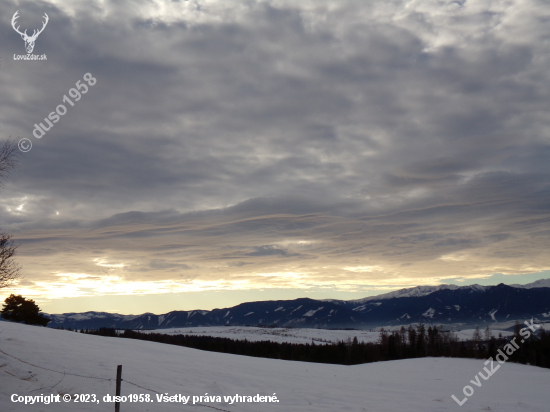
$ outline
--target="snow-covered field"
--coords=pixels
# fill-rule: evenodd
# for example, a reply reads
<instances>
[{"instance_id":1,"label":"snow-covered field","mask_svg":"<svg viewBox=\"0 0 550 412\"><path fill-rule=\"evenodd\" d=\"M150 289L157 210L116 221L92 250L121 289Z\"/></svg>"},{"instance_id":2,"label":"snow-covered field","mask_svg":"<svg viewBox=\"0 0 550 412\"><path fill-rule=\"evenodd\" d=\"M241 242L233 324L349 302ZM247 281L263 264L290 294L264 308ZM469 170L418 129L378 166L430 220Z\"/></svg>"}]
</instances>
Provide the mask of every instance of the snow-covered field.
<instances>
[{"instance_id":1,"label":"snow-covered field","mask_svg":"<svg viewBox=\"0 0 550 412\"><path fill-rule=\"evenodd\" d=\"M466 330L462 330L454 332L457 336L459 340L471 340L473 336L475 329L464 329ZM499 333L504 337L509 337L513 336L513 332L512 331L500 330L491 330L492 335L496 338L498 338L499 334ZM480 328L480 331L483 338L484 336L484 330Z\"/></svg>"},{"instance_id":2,"label":"snow-covered field","mask_svg":"<svg viewBox=\"0 0 550 412\"><path fill-rule=\"evenodd\" d=\"M200 327L184 328L162 329L150 331L139 331L144 333L151 332L169 334L175 335L180 334L200 336L204 336L219 337L252 341L265 341L293 343L300 343L304 344L313 342L317 344L335 343L356 337L359 342L376 342L379 340L380 332L367 331L361 330L335 330L287 328L235 327ZM473 328L455 332L457 336L460 340L464 340L471 339L474 331ZM514 333L507 331L493 330L492 332L495 337L500 333L504 336L510 336Z\"/></svg>"},{"instance_id":3,"label":"snow-covered field","mask_svg":"<svg viewBox=\"0 0 550 412\"><path fill-rule=\"evenodd\" d=\"M184 328L162 329L151 331L139 331L142 332L149 332L162 333L174 335L180 334L200 336L206 336L255 341L265 341L293 343L313 343L318 344L335 343L356 337L361 342L376 342L380 336L379 332L355 330L337 330L286 328L236 327L223 326L219 327L200 327Z\"/></svg>"},{"instance_id":4,"label":"snow-covered field","mask_svg":"<svg viewBox=\"0 0 550 412\"><path fill-rule=\"evenodd\" d=\"M201 403L228 411L337 412L341 411L406 412L454 411L546 412L550 403L550 370L529 366L506 363L487 381L481 380L481 388L469 383L484 366L482 360L426 358L348 366L293 362L214 353L150 342L93 336L78 333L4 322L0 327L0 412L43 411L113 411L114 405L100 401L104 396L116 392L114 379L117 364L123 364L122 394L149 394L155 402L122 404L121 411L215 411L209 407L177 403L158 403L154 392L133 386L130 382L152 390L173 395L199 396L205 394L222 396L222 403ZM9 401L13 394L27 396L45 394L94 394L101 403L63 403L26 405ZM275 393L279 403L224 403L223 396L246 395L271 395ZM474 395L461 407L450 397L454 393L461 400L464 385L474 386Z\"/></svg>"}]
</instances>

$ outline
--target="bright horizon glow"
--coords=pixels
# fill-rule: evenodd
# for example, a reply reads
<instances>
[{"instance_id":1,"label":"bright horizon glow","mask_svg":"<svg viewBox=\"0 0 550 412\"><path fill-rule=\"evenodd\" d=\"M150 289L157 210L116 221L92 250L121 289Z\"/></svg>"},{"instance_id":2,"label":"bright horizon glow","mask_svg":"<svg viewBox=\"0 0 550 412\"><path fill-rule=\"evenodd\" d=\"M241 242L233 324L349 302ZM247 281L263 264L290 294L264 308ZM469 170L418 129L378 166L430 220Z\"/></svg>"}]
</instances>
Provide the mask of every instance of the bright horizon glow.
<instances>
[{"instance_id":1,"label":"bright horizon glow","mask_svg":"<svg viewBox=\"0 0 550 412\"><path fill-rule=\"evenodd\" d=\"M476 279L447 279L441 283L435 282L418 285L371 285L362 289L356 285L348 285L349 289L320 286L312 286L301 289L292 288L276 289L267 287L259 288L243 289L243 284L236 288L217 289L211 284L207 285L211 289L190 288L184 291L164 285L167 289L157 289L157 293L152 294L144 289L132 287L125 291L125 285L121 284L115 294L107 287L102 290L103 294L79 295L77 289L61 284L57 285L62 291L62 296L46 298L32 290L21 288L10 292L34 299L46 314L95 311L132 315L149 312L157 314L163 314L175 310L211 310L217 308L231 307L244 302L264 300L288 300L304 297L315 299L330 299L351 300L388 293L401 289L419 286L436 286L444 283L465 286L475 284L487 285L506 284L528 284L540 279L550 278L550 271L546 271L527 275L506 275L498 274ZM89 276L82 274L62 274L65 276L84 280ZM45 284L42 287L55 289L55 285ZM10 294L4 291L5 296L0 296L2 301ZM128 290L137 290L139 293L128 293ZM147 284L141 286L151 286Z\"/></svg>"}]
</instances>

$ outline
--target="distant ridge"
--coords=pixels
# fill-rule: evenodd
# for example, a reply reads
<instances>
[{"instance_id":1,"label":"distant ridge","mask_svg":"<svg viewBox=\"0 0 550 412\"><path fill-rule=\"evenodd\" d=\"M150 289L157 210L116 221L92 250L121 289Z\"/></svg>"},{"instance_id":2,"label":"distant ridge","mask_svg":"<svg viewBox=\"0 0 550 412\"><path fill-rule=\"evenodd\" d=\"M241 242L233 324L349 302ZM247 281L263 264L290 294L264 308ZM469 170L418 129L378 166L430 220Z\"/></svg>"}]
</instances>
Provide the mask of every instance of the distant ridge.
<instances>
[{"instance_id":1,"label":"distant ridge","mask_svg":"<svg viewBox=\"0 0 550 412\"><path fill-rule=\"evenodd\" d=\"M534 288L538 288L543 287L550 288L550 279L541 279L534 282L525 285L521 285L517 284L509 285L512 287L529 289Z\"/></svg>"},{"instance_id":2,"label":"distant ridge","mask_svg":"<svg viewBox=\"0 0 550 412\"><path fill-rule=\"evenodd\" d=\"M461 289L466 290L475 290L484 291L493 286L484 286L476 284L472 285L462 286L447 284L443 284L435 286L418 286L410 288L406 288L391 292L375 296L349 301L350 302L364 303L368 301L385 299L407 297L418 297L425 296L440 290L457 290ZM542 279L531 283L523 285L518 284L508 285L511 287L527 289L545 287L550 289L550 279Z\"/></svg>"},{"instance_id":3,"label":"distant ridge","mask_svg":"<svg viewBox=\"0 0 550 412\"><path fill-rule=\"evenodd\" d=\"M523 285L511 285L483 286L479 285L459 286L454 285L420 286L356 300L319 300L304 298L289 300L246 302L233 307L210 310L174 311L160 315L149 313L138 315L123 315L100 312L70 313L49 315L53 321L47 326L80 329L111 327L122 329L158 329L178 327L215 326L231 325L236 326L264 326L318 328L352 328L363 329L419 323L458 326L479 326L518 321L534 318L540 322L550 322L550 278Z\"/></svg>"},{"instance_id":4,"label":"distant ridge","mask_svg":"<svg viewBox=\"0 0 550 412\"><path fill-rule=\"evenodd\" d=\"M460 288L459 286L446 284L435 286L419 286L410 288L406 288L379 295L369 297L350 301L348 302L364 303L370 301L386 299L398 298L407 297L418 297L425 296L437 291L442 290L455 290Z\"/></svg>"}]
</instances>

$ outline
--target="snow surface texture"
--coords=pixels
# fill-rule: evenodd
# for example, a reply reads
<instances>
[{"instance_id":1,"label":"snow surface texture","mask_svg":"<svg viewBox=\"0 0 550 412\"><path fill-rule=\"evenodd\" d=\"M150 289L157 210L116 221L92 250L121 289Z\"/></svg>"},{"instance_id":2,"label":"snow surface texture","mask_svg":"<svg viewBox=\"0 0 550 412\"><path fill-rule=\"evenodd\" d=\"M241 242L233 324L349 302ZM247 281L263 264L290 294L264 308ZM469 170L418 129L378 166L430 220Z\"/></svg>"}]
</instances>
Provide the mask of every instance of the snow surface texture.
<instances>
[{"instance_id":1,"label":"snow surface texture","mask_svg":"<svg viewBox=\"0 0 550 412\"><path fill-rule=\"evenodd\" d=\"M0 352L0 411L20 412L67 411L113 411L113 404L65 403L27 405L10 401L10 396L15 393L22 395L59 394L95 394L99 398L115 392L115 382L74 376L53 371L110 379L115 377L117 364L122 364L122 395L148 393L154 398L155 393L132 386L129 382L163 393L191 395L271 395L275 392L280 403L251 404L247 403L229 404L212 403L208 405L230 411L332 412L347 411L391 412L473 411L488 410L500 412L547 412L550 401L548 386L550 370L530 366L506 363L480 387L476 387L473 396L460 408L452 398L452 394L462 400L462 389L483 367L483 360L435 358L414 359L349 366L293 362L214 353L158 343L86 335L72 332L4 322L0 327L0 350L44 369L17 360ZM132 411L215 411L209 407L171 403L158 403L121 403L121 412Z\"/></svg>"}]
</instances>

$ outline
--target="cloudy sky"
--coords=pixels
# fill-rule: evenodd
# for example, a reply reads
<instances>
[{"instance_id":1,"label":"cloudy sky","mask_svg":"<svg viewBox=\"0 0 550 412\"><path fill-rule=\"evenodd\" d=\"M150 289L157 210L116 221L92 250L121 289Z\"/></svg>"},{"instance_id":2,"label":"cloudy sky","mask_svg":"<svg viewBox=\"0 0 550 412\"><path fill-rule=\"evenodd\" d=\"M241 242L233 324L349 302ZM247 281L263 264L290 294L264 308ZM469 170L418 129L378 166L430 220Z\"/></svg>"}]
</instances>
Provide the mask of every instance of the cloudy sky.
<instances>
[{"instance_id":1,"label":"cloudy sky","mask_svg":"<svg viewBox=\"0 0 550 412\"><path fill-rule=\"evenodd\" d=\"M0 228L17 239L24 280L0 294L1 299L13 292L34 298L48 313L95 310L135 313L225 307L244 301L303 297L352 299L417 285L523 283L550 276L550 6L546 0L188 0L71 0L27 1L3 0L0 4L0 86L0 139L29 139L32 146L0 192ZM14 55L27 55L24 42L11 26L12 15L18 10L20 31L40 29L46 12L50 21L37 39L33 54L48 56L46 61L14 61ZM88 72L98 81L71 107L62 98ZM40 140L33 136L34 127L63 103L68 110Z\"/></svg>"}]
</instances>

